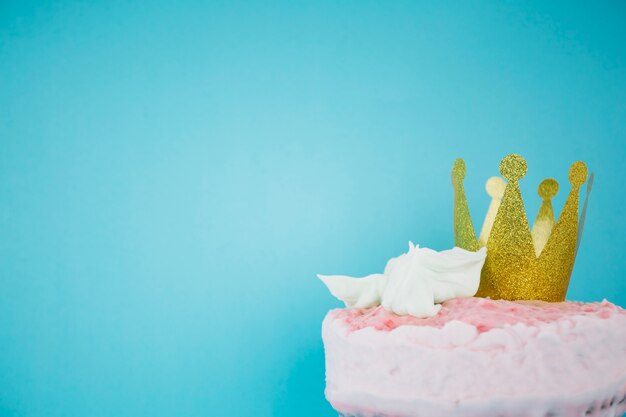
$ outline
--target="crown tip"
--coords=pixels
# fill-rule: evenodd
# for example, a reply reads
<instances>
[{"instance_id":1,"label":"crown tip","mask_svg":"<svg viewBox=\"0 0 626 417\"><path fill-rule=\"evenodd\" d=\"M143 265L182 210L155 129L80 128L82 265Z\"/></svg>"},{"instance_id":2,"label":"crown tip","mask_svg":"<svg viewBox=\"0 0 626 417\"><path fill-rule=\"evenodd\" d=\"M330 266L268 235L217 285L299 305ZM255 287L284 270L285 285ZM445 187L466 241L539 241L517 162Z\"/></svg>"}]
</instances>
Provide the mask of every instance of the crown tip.
<instances>
[{"instance_id":1,"label":"crown tip","mask_svg":"<svg viewBox=\"0 0 626 417\"><path fill-rule=\"evenodd\" d=\"M517 154L511 154L503 158L500 165L500 172L507 180L512 181L517 181L525 175L527 171L527 164L523 157Z\"/></svg>"},{"instance_id":2,"label":"crown tip","mask_svg":"<svg viewBox=\"0 0 626 417\"><path fill-rule=\"evenodd\" d=\"M466 168L464 160L461 158L457 158L454 163L452 171L452 178L453 184L458 183L459 183L465 178L466 172Z\"/></svg>"},{"instance_id":3,"label":"crown tip","mask_svg":"<svg viewBox=\"0 0 626 417\"><path fill-rule=\"evenodd\" d=\"M538 188L538 193L540 197L544 200L551 199L555 197L558 191L559 186L557 181L553 178L543 179Z\"/></svg>"},{"instance_id":4,"label":"crown tip","mask_svg":"<svg viewBox=\"0 0 626 417\"><path fill-rule=\"evenodd\" d=\"M574 162L570 168L569 174L569 178L570 184L576 187L580 187L586 180L588 171L585 163L581 161L576 161L578 162Z\"/></svg>"},{"instance_id":5,"label":"crown tip","mask_svg":"<svg viewBox=\"0 0 626 417\"><path fill-rule=\"evenodd\" d=\"M506 182L502 178L497 176L493 176L487 180L485 187L487 193L490 197L494 198L498 198L502 199L506 186Z\"/></svg>"}]
</instances>

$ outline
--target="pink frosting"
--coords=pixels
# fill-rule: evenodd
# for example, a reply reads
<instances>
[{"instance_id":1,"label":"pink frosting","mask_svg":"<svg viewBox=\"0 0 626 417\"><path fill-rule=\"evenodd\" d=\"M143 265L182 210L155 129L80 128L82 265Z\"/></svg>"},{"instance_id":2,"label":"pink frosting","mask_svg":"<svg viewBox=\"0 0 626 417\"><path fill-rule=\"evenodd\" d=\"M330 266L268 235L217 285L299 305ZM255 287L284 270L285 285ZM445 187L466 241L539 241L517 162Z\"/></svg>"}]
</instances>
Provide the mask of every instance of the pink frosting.
<instances>
[{"instance_id":1,"label":"pink frosting","mask_svg":"<svg viewBox=\"0 0 626 417\"><path fill-rule=\"evenodd\" d=\"M427 318L417 318L409 315L401 316L391 313L379 306L371 309L344 309L334 310L331 314L338 319L344 319L352 332L368 327L372 327L378 330L389 331L403 325L441 328L450 321L459 321L473 326L480 333L496 328L513 325L519 323L529 326L537 326L541 324L569 320L574 316L584 316L602 318L606 319L615 314L626 314L623 309L605 300L599 303L564 302L560 303L550 303L539 301L523 301L513 302L501 300L496 301L484 298L457 298L443 303L442 308L437 315Z\"/></svg>"},{"instance_id":2,"label":"pink frosting","mask_svg":"<svg viewBox=\"0 0 626 417\"><path fill-rule=\"evenodd\" d=\"M351 416L424 417L436 416L457 417L574 417L606 417L621 416L626 410L626 311L606 301L598 303L575 303L513 302L475 298L448 300L436 316L424 319L392 314L380 308L332 310L325 318L322 329L326 355L326 397L340 413Z\"/></svg>"}]
</instances>

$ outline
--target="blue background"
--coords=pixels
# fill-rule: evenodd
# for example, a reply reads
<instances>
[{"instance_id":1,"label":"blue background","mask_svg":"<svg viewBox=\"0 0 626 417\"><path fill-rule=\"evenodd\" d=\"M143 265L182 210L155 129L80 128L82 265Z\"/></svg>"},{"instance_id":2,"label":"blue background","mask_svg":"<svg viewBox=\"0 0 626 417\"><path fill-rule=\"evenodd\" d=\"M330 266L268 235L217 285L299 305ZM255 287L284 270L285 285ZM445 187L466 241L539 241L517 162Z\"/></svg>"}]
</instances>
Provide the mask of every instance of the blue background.
<instances>
[{"instance_id":1,"label":"blue background","mask_svg":"<svg viewBox=\"0 0 626 417\"><path fill-rule=\"evenodd\" d=\"M570 163L582 158L596 174L585 232L567 297L588 302L605 298L626 306L625 256L626 32L624 3L517 2L215 2L197 3L112 1L90 2L0 2L0 416L333 416L324 398L324 368L320 326L326 310L339 305L316 278L315 273L358 275L381 271L387 259L406 250L408 240L441 250L453 245L450 169L457 155L466 158L468 199L478 230L489 202L483 188L504 155L514 151L527 157L529 173L520 183L531 221L539 208L536 185L548 175L561 181L561 191L554 202L558 215L568 191L567 174Z\"/></svg>"}]
</instances>

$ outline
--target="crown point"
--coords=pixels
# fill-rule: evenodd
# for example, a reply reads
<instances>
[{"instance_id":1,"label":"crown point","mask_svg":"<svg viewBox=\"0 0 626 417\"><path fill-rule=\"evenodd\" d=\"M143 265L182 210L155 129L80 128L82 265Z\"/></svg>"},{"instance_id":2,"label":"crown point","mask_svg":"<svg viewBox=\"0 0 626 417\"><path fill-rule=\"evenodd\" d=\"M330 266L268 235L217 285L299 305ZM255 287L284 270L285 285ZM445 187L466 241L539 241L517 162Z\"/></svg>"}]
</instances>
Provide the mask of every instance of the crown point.
<instances>
[{"instance_id":1,"label":"crown point","mask_svg":"<svg viewBox=\"0 0 626 417\"><path fill-rule=\"evenodd\" d=\"M587 168L583 161L578 161L574 162L570 168L569 175L569 180L571 185L576 187L580 187L585 181L587 177Z\"/></svg>"},{"instance_id":2,"label":"crown point","mask_svg":"<svg viewBox=\"0 0 626 417\"><path fill-rule=\"evenodd\" d=\"M466 168L464 160L461 158L457 158L454 163L452 171L452 178L453 184L457 184L461 182L465 178L466 172Z\"/></svg>"},{"instance_id":3,"label":"crown point","mask_svg":"<svg viewBox=\"0 0 626 417\"><path fill-rule=\"evenodd\" d=\"M497 198L502 199L506 187L506 183L501 177L495 176L490 178L489 178L487 182L485 187L488 195L493 198Z\"/></svg>"},{"instance_id":4,"label":"crown point","mask_svg":"<svg viewBox=\"0 0 626 417\"><path fill-rule=\"evenodd\" d=\"M543 180L540 184L538 188L538 193L542 200L549 200L555 197L558 191L558 187L559 187L558 183L555 179L549 178Z\"/></svg>"},{"instance_id":5,"label":"crown point","mask_svg":"<svg viewBox=\"0 0 626 417\"><path fill-rule=\"evenodd\" d=\"M507 180L512 181L517 181L525 175L527 171L527 164L523 157L517 154L511 154L502 159L500 166L500 172Z\"/></svg>"}]
</instances>

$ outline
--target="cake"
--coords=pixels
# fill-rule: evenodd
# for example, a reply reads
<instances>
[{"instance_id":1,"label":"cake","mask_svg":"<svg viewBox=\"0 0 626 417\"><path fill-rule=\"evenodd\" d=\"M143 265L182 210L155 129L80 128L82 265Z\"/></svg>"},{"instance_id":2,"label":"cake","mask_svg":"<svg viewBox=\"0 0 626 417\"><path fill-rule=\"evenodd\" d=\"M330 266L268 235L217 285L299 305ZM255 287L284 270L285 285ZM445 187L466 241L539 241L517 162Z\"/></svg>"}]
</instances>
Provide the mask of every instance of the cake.
<instances>
[{"instance_id":1,"label":"cake","mask_svg":"<svg viewBox=\"0 0 626 417\"><path fill-rule=\"evenodd\" d=\"M388 312L379 306L368 309L340 309L329 311L323 323L322 332L326 353L326 398L342 416L387 417L518 417L621 416L626 410L626 311L606 301L599 303L578 303L514 302L481 298L458 298L444 302L437 316L419 319L412 316L401 316Z\"/></svg>"},{"instance_id":2,"label":"cake","mask_svg":"<svg viewBox=\"0 0 626 417\"><path fill-rule=\"evenodd\" d=\"M346 308L331 310L323 321L322 330L326 359L326 397L341 417L525 417L622 416L626 411L626 310L607 301L588 303L566 301L565 296L580 241L593 173L587 184L587 196L580 219L578 215L578 190L587 179L587 167L581 162L573 163L569 177L572 187L558 222L554 221L550 200L559 188L554 179L545 179L538 188L543 201L533 228L529 228L517 182L526 173L526 162L518 155L509 155L501 161L500 171L508 182L495 176L486 183L492 201L479 237L474 232L462 183L465 176L465 163L457 159L451 173L455 193L454 216L455 248L440 252L410 244L408 252L390 260L382 273L360 278L319 275L333 295L345 302Z\"/></svg>"}]
</instances>

